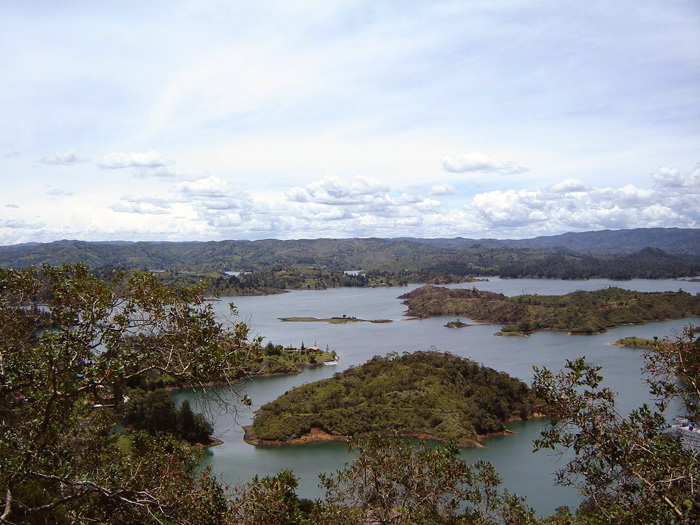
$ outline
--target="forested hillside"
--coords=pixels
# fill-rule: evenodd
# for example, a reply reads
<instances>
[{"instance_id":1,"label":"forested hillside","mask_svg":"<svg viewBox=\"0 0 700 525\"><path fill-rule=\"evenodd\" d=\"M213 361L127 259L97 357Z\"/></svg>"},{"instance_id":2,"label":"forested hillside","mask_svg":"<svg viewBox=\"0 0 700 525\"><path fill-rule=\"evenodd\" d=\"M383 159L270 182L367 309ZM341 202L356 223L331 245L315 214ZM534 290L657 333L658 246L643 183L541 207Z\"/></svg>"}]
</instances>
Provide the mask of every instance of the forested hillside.
<instances>
[{"instance_id":1,"label":"forested hillside","mask_svg":"<svg viewBox=\"0 0 700 525\"><path fill-rule=\"evenodd\" d=\"M180 279L213 280L226 271L271 272L311 267L332 272L358 270L379 272L373 284L368 281L364 285L387 285L411 282L451 282L467 276L489 276L579 279L595 277L616 279L689 277L700 274L700 237L697 230L658 229L591 232L519 241L452 239L340 239L189 242L100 242L60 241L52 243L0 247L0 267L20 268L44 264L83 263L95 269L117 268L180 272ZM218 283L218 290L226 293L229 286L233 293L260 293L299 287L330 287L341 278L325 279L325 284L314 286L307 280L275 275L263 279L244 277L238 282Z\"/></svg>"}]
</instances>

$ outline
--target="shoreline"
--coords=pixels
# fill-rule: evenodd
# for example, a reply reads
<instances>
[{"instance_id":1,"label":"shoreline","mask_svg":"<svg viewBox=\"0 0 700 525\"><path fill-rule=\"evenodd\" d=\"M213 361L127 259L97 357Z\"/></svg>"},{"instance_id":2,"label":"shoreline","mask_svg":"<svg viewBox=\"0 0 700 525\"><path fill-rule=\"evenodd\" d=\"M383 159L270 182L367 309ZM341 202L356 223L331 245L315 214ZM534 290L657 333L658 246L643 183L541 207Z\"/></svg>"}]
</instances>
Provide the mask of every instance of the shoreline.
<instances>
[{"instance_id":1,"label":"shoreline","mask_svg":"<svg viewBox=\"0 0 700 525\"><path fill-rule=\"evenodd\" d=\"M246 443L254 446L271 447L280 447L329 442L346 442L352 438L351 436L331 434L317 427L312 427L309 433L301 435L300 437L287 440L267 440L259 438L256 436L251 425L243 426L244 432L243 438ZM392 437L396 435L401 438L413 438L444 443L447 441L428 433L403 433L395 434L383 432L378 433L384 437ZM478 435L476 440L466 440L458 443L459 448L483 448L484 446L480 439L489 436L482 436ZM501 433L489 434L492 435L502 435L515 434L507 429ZM354 437L366 437L372 433L362 433Z\"/></svg>"},{"instance_id":2,"label":"shoreline","mask_svg":"<svg viewBox=\"0 0 700 525\"><path fill-rule=\"evenodd\" d=\"M268 440L259 438L255 435L252 424L243 426L244 434L243 439L248 445L267 447L280 447L339 441L347 442L352 436L329 433L319 427L312 427L309 432L296 438L285 440ZM457 443L459 449L484 448L483 440L497 436L512 436L516 433L507 428L501 431L477 436L475 440L464 440ZM379 432L384 437L396 437L408 439L413 438L440 443L445 443L449 441L426 432L399 433ZM537 412L526 420L515 417L506 422L523 421L544 418L548 416ZM372 433L362 433L354 437L366 437Z\"/></svg>"}]
</instances>

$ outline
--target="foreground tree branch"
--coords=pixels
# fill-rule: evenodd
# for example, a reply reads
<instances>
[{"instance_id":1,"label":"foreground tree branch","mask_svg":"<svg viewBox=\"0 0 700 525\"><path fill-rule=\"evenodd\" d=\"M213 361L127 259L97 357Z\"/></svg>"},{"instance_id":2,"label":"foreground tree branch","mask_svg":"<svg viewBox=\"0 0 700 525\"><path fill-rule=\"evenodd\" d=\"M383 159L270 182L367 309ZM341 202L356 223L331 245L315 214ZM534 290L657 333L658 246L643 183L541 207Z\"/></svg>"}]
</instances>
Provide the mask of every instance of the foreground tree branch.
<instances>
[{"instance_id":1,"label":"foreground tree branch","mask_svg":"<svg viewBox=\"0 0 700 525\"><path fill-rule=\"evenodd\" d=\"M700 452L684 445L682 441L670 433L665 411L673 398L683 401L683 414L693 420L698 420L698 378L700 374L700 346L694 338L694 329L690 326L674 339L658 341L645 358L652 393L658 396L657 412L645 404L625 418L616 411L614 394L602 385L601 368L587 363L583 358L568 362L564 371L555 374L546 369L535 368L534 390L543 401L543 410L551 419L551 424L535 443L536 449L573 450L575 457L556 474L559 483L577 486L586 499L580 513L594 521L602 517L615 522L646 523L688 523L700 520Z\"/></svg>"},{"instance_id":2,"label":"foreground tree branch","mask_svg":"<svg viewBox=\"0 0 700 525\"><path fill-rule=\"evenodd\" d=\"M201 287L172 289L161 285L152 274L115 274L109 282L98 279L83 265L67 265L57 268L14 270L0 269L0 488L5 495L1 521L43 521L50 512L52 518L68 521L99 521L113 518L125 522L225 522L231 510L222 490L207 473L196 473L201 451L166 436L157 438L141 433L121 435L112 431L125 401L124 392L129 385L155 373L166 374L183 384L232 383L245 376L249 360L259 350L259 340L249 338L248 327L242 323L223 323L204 299Z\"/></svg>"}]
</instances>

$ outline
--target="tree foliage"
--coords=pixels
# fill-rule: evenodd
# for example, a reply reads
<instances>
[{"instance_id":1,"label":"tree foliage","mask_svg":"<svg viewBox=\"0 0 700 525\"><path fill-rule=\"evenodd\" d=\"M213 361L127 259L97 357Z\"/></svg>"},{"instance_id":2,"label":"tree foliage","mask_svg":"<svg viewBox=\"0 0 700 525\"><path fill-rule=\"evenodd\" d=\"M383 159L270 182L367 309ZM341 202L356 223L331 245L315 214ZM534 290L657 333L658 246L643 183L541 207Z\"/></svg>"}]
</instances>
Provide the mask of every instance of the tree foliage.
<instances>
[{"instance_id":1,"label":"tree foliage","mask_svg":"<svg viewBox=\"0 0 700 525\"><path fill-rule=\"evenodd\" d=\"M423 442L414 445L404 440L393 438L383 438L375 434L368 437L350 441L348 450L358 452L355 460L333 475L321 475L321 484L326 490L326 501L317 508L316 522L330 524L368 523L387 524L466 524L531 523L535 521L533 511L527 507L522 499L500 490L501 481L490 464L480 461L471 466L459 458L459 449L452 441L441 447L434 448Z\"/></svg>"},{"instance_id":2,"label":"tree foliage","mask_svg":"<svg viewBox=\"0 0 700 525\"><path fill-rule=\"evenodd\" d=\"M127 382L153 372L166 374L185 384L202 384L209 381L233 381L245 373L246 364L257 351L258 340L248 341L248 327L240 322L224 327L197 288L166 289L152 274L116 275L110 283L99 279L83 265L68 265L57 268L0 270L0 489L4 497L1 520L40 522L51 516L53 520L67 522L101 520L111 513L124 523L151 521L187 521L192 510L203 517L196 522L214 522L228 510L215 483L206 472L200 477L195 471L200 452L166 437L156 439L139 434L127 441L114 432L115 421L122 408ZM151 419L173 418L153 403ZM174 423L159 420L157 426Z\"/></svg>"},{"instance_id":3,"label":"tree foliage","mask_svg":"<svg viewBox=\"0 0 700 525\"><path fill-rule=\"evenodd\" d=\"M676 523L697 522L700 518L700 452L684 446L683 442L669 433L666 410L672 397L680 397L684 402L685 415L693 419L698 419L697 388L700 371L697 365L700 349L691 329L687 329L674 341L659 341L646 357L652 392L660 396L657 411L645 405L625 416L616 409L614 392L602 386L601 367L589 364L582 358L568 362L565 370L556 374L546 369L535 369L534 390L543 399L546 413L551 417L551 424L536 442L536 448L557 450L572 449L575 455L557 474L558 483L577 486L586 500L579 513L594 522L637 523Z\"/></svg>"}]
</instances>

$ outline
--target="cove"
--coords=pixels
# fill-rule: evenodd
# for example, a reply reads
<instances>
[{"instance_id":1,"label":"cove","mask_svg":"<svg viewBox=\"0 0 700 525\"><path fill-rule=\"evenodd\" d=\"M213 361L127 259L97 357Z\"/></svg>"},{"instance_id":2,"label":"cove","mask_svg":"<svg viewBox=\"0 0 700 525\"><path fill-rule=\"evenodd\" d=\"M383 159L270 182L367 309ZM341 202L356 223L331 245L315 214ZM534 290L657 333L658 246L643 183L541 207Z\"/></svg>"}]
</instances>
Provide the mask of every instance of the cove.
<instances>
[{"instance_id":1,"label":"cove","mask_svg":"<svg viewBox=\"0 0 700 525\"><path fill-rule=\"evenodd\" d=\"M700 323L700 319L689 319L620 327L599 335L569 336L561 332L537 332L529 337L493 337L501 326L477 324L455 331L443 326L451 317L409 321L402 315L405 309L398 296L419 286L384 288L344 288L321 291L295 291L280 295L224 298L214 305L223 317L228 313L228 303L233 302L237 308L239 320L247 322L253 331L276 344L328 347L341 357L339 366L310 368L297 375L251 379L241 384L238 392L247 394L254 402L251 408L239 406L236 415L219 410L215 402L207 402L206 396L194 396L190 389L173 393L177 403L187 398L214 421L215 435L223 441L222 445L210 449L205 464L210 465L219 480L229 485L247 482L253 475L269 475L289 468L300 478L299 495L311 499L323 496L318 484L318 473L336 471L351 459L342 443L325 443L273 448L255 447L244 443L242 426L251 423L252 411L295 386L329 377L340 370L363 363L373 356L396 352L436 349L469 358L490 367L503 371L530 383L533 364L559 371L567 360L582 356L603 367L604 384L618 393L618 405L624 414L650 400L641 373L643 358L640 350L614 347L608 344L624 337L635 336L650 338L671 335L690 322ZM532 443L546 423L543 419L509 424L515 435L487 438L485 448L463 450L462 455L468 463L483 459L492 462L508 490L527 498L527 502L541 515L551 515L559 505L578 506L580 499L575 489L554 485L552 472L564 465L566 458L544 452L532 453ZM527 293L558 295L578 290L594 290L612 286L641 291L674 291L681 289L693 294L700 293L700 283L676 280L647 280L615 281L600 279L577 281L514 279L492 279L488 281L451 286L483 289L512 296ZM279 318L292 316L326 318L343 315L367 319L389 319L395 322L382 324L366 323L333 324L321 323L283 323ZM233 399L225 388L215 388L215 394Z\"/></svg>"}]
</instances>

